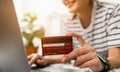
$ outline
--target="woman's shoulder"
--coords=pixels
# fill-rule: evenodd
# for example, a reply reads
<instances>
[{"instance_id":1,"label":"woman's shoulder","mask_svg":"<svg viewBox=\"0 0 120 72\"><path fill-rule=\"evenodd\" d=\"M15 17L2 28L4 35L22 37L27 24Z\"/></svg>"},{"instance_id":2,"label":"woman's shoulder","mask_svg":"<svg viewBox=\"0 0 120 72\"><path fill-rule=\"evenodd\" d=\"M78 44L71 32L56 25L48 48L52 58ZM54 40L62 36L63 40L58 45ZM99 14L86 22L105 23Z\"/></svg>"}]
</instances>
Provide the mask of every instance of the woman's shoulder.
<instances>
[{"instance_id":1,"label":"woman's shoulder","mask_svg":"<svg viewBox=\"0 0 120 72\"><path fill-rule=\"evenodd\" d=\"M99 8L104 8L112 10L116 10L114 9L118 8L119 5L120 7L120 4L116 2L114 2L108 1L110 2L106 1L100 1L96 0L97 4Z\"/></svg>"},{"instance_id":2,"label":"woman's shoulder","mask_svg":"<svg viewBox=\"0 0 120 72\"><path fill-rule=\"evenodd\" d=\"M115 13L120 11L120 4L116 2L112 2L104 1L100 1L96 0L97 4L97 11L100 11L98 10L103 11L105 11L109 14L107 15L111 15L109 16L116 14L118 13Z\"/></svg>"}]
</instances>

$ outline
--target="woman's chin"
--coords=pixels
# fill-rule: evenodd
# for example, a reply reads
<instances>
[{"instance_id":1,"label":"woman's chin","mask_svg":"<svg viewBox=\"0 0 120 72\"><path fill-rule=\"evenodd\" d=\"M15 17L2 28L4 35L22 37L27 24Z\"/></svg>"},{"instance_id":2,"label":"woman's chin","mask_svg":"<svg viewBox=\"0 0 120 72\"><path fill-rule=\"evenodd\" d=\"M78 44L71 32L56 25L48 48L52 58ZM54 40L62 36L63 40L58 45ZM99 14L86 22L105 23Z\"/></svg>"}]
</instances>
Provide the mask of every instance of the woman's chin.
<instances>
[{"instance_id":1,"label":"woman's chin","mask_svg":"<svg viewBox=\"0 0 120 72\"><path fill-rule=\"evenodd\" d=\"M68 9L70 13L76 13L78 9L79 8L75 6L73 7L72 7Z\"/></svg>"},{"instance_id":2,"label":"woman's chin","mask_svg":"<svg viewBox=\"0 0 120 72\"><path fill-rule=\"evenodd\" d=\"M69 10L70 13L76 13L78 11L74 10Z\"/></svg>"}]
</instances>

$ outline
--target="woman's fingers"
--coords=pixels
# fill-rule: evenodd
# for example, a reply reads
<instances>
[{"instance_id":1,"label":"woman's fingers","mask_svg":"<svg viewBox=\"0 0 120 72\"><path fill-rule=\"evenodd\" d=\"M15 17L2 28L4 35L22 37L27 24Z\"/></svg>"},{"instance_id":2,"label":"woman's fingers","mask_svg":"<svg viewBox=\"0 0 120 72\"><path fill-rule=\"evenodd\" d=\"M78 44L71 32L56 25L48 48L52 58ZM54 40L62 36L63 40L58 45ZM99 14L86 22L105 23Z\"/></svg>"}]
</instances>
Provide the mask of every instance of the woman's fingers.
<instances>
[{"instance_id":1,"label":"woman's fingers","mask_svg":"<svg viewBox=\"0 0 120 72\"><path fill-rule=\"evenodd\" d=\"M93 59L97 57L95 51L90 45L86 44L82 50L84 51L88 51L82 55L79 55L75 62L75 65L78 66L84 63Z\"/></svg>"},{"instance_id":2,"label":"woman's fingers","mask_svg":"<svg viewBox=\"0 0 120 72\"><path fill-rule=\"evenodd\" d=\"M62 60L62 63L67 63L74 59L78 56L78 54L77 50L75 50L70 53L65 55Z\"/></svg>"},{"instance_id":3,"label":"woman's fingers","mask_svg":"<svg viewBox=\"0 0 120 72\"><path fill-rule=\"evenodd\" d=\"M93 53L90 52L84 55L80 56L77 57L75 63L74 64L75 66L79 66L85 63L86 62L91 60L95 58L94 57Z\"/></svg>"},{"instance_id":4,"label":"woman's fingers","mask_svg":"<svg viewBox=\"0 0 120 72\"><path fill-rule=\"evenodd\" d=\"M37 61L38 58L39 60L39 55L38 54L34 54L31 56L29 56L30 60L29 59L29 64L30 66Z\"/></svg>"},{"instance_id":5,"label":"woman's fingers","mask_svg":"<svg viewBox=\"0 0 120 72\"><path fill-rule=\"evenodd\" d=\"M86 43L82 37L82 36L76 33L70 32L69 32L65 35L70 36L72 36L76 38L78 41L80 45L80 46L84 46Z\"/></svg>"},{"instance_id":6,"label":"woman's fingers","mask_svg":"<svg viewBox=\"0 0 120 72\"><path fill-rule=\"evenodd\" d=\"M62 62L65 63L69 62L74 59L74 60L79 56L87 54L89 51L89 49L82 47L80 48L78 48L74 50L68 54L63 57ZM86 45L85 44L85 46L86 46Z\"/></svg>"},{"instance_id":7,"label":"woman's fingers","mask_svg":"<svg viewBox=\"0 0 120 72\"><path fill-rule=\"evenodd\" d=\"M28 61L32 59L31 58L35 55L33 54L29 54L31 55L27 56Z\"/></svg>"},{"instance_id":8,"label":"woman's fingers","mask_svg":"<svg viewBox=\"0 0 120 72\"><path fill-rule=\"evenodd\" d=\"M46 66L47 64L47 60L43 59L39 59L37 60L37 64L38 64L42 66Z\"/></svg>"},{"instance_id":9,"label":"woman's fingers","mask_svg":"<svg viewBox=\"0 0 120 72\"><path fill-rule=\"evenodd\" d=\"M93 72L97 72L101 70L100 66L101 68L101 64L100 64L98 59L96 58L95 58L91 60L86 62L79 66L77 67L84 68L90 68Z\"/></svg>"}]
</instances>

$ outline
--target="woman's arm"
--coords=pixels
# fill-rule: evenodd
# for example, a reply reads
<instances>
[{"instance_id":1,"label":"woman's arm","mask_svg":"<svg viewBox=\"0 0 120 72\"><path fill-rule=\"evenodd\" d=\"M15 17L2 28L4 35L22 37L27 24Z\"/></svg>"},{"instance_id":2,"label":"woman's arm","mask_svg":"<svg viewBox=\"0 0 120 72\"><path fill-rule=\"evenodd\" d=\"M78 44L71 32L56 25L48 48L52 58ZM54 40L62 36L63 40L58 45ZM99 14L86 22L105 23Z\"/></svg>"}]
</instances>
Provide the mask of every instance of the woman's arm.
<instances>
[{"instance_id":1,"label":"woman's arm","mask_svg":"<svg viewBox=\"0 0 120 72\"><path fill-rule=\"evenodd\" d=\"M120 67L120 48L110 48L108 54L108 58L106 58L110 61L111 67L112 68L116 68Z\"/></svg>"}]
</instances>

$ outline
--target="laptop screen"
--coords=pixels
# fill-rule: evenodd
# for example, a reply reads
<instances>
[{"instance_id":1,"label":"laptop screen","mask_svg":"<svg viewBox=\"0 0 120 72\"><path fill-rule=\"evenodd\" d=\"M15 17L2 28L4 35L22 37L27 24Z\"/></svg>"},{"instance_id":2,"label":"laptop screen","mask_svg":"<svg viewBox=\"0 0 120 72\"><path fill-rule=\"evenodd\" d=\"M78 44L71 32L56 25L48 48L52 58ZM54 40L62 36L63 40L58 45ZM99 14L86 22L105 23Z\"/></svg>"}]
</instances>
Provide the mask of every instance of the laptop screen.
<instances>
[{"instance_id":1,"label":"laptop screen","mask_svg":"<svg viewBox=\"0 0 120 72\"><path fill-rule=\"evenodd\" d=\"M21 34L17 19L14 7L13 2L12 0L0 0L0 72L30 72L30 71L27 61L24 49L24 46L22 41Z\"/></svg>"}]
</instances>

